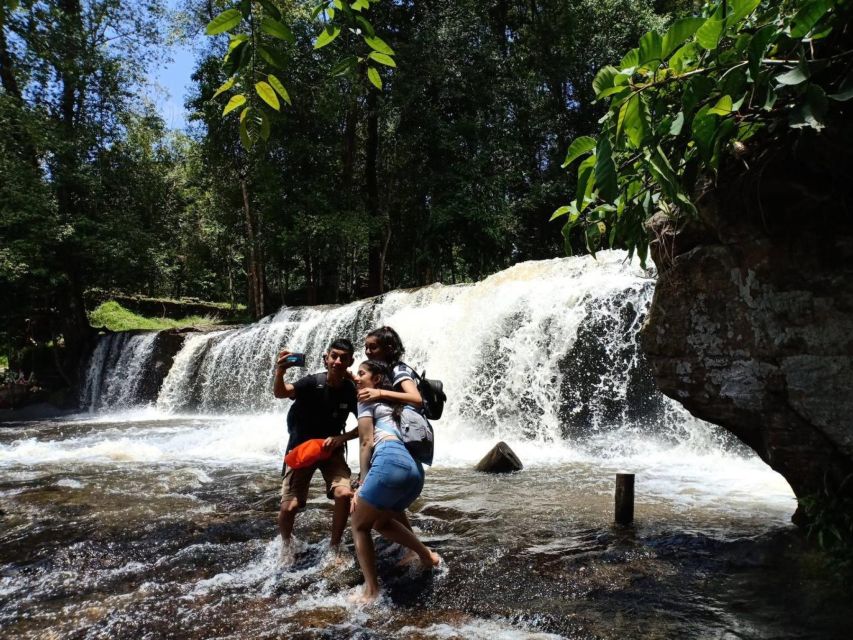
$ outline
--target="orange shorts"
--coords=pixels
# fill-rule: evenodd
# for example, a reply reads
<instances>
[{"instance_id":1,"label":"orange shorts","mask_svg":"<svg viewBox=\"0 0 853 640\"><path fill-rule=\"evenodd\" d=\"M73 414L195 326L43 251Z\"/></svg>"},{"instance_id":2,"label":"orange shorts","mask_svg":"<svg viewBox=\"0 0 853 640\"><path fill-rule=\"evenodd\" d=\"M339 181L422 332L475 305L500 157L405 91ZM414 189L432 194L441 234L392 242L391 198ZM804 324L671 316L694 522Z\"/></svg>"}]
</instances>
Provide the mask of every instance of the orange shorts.
<instances>
[{"instance_id":1,"label":"orange shorts","mask_svg":"<svg viewBox=\"0 0 853 640\"><path fill-rule=\"evenodd\" d=\"M335 488L341 486L351 489L351 471L346 462L344 455L344 447L339 447L330 458L315 465L297 469L287 467L282 483L282 502L286 503L296 498L299 508L305 507L309 491L310 482L315 471L319 469L326 483L326 497L333 500Z\"/></svg>"}]
</instances>

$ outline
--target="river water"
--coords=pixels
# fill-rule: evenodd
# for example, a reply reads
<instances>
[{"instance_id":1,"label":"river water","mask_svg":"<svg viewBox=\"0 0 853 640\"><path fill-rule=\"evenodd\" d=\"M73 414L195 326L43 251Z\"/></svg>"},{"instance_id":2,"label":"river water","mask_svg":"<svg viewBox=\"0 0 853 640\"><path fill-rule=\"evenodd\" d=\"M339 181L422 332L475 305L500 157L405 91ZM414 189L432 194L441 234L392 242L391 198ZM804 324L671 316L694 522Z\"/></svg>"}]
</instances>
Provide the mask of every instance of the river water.
<instances>
[{"instance_id":1,"label":"river water","mask_svg":"<svg viewBox=\"0 0 853 640\"><path fill-rule=\"evenodd\" d=\"M718 428L697 420L654 391L635 338L653 289L653 280L619 253L603 252L598 259L576 258L521 264L475 285L430 288L339 307L286 310L253 326L188 338L156 398L139 398L135 377L150 359L151 336L106 338L92 358L82 400L91 410L63 419L0 426L0 636L20 638L847 638L851 622L850 595L813 567L789 518L797 505L785 480ZM276 525L286 402L275 401L269 393L275 350L285 345L307 352L316 370L321 348L333 334L360 340L368 328L383 322L396 326L408 348L407 361L444 381L450 397L444 418L436 422L436 462L410 515L417 532L443 557L442 568L427 574L397 567L400 550L377 539L383 597L375 606L355 607L348 600L361 583L348 532L345 540L350 557L340 565L325 552L331 512L317 476L307 507L295 523L300 552L293 566L280 566ZM520 473L494 477L472 471L474 464L500 439L507 441L526 465ZM636 521L624 530L612 526L614 474L636 473ZM356 446L347 457L357 471Z\"/></svg>"}]
</instances>

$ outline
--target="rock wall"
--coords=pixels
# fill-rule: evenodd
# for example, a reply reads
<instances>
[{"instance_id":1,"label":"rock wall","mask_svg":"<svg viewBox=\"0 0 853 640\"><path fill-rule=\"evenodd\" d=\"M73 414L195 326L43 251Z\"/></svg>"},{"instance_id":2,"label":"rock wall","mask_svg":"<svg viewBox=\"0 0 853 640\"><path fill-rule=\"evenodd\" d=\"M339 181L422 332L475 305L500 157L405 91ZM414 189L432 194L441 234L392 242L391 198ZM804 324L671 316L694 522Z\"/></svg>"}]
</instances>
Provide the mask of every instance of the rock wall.
<instances>
[{"instance_id":1,"label":"rock wall","mask_svg":"<svg viewBox=\"0 0 853 640\"><path fill-rule=\"evenodd\" d=\"M852 201L850 173L844 176L845 156L814 152L817 144L827 144L816 139L773 157L756 160L741 175L727 174L699 200L700 219L681 226L659 215L649 224L656 238L651 251L660 272L653 303L640 338L661 391L684 404L694 415L728 428L787 479L798 497L836 490L853 470L853 235L848 208Z\"/></svg>"}]
</instances>

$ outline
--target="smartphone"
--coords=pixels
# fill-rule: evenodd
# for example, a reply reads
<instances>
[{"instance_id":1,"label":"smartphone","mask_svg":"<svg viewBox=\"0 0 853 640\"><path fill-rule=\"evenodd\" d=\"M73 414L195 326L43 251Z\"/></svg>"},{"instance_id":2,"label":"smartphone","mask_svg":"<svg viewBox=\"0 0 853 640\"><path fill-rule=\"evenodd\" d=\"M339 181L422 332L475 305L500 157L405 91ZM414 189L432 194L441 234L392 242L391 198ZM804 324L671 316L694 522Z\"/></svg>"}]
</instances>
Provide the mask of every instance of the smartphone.
<instances>
[{"instance_id":1,"label":"smartphone","mask_svg":"<svg viewBox=\"0 0 853 640\"><path fill-rule=\"evenodd\" d=\"M305 366L305 353L291 353L284 358L281 362L284 363L291 364L295 366Z\"/></svg>"}]
</instances>

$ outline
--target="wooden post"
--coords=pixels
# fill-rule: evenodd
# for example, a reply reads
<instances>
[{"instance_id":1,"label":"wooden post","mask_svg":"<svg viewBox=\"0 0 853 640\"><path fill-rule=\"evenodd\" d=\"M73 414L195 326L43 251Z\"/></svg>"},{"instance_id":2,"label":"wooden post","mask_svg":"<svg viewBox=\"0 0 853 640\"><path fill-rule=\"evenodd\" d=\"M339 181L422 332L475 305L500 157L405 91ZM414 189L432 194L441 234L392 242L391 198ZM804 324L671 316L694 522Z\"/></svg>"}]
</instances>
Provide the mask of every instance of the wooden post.
<instances>
[{"instance_id":1,"label":"wooden post","mask_svg":"<svg viewBox=\"0 0 853 640\"><path fill-rule=\"evenodd\" d=\"M622 473L616 474L615 500L615 524L625 526L629 525L633 522L634 506L634 474Z\"/></svg>"}]
</instances>

